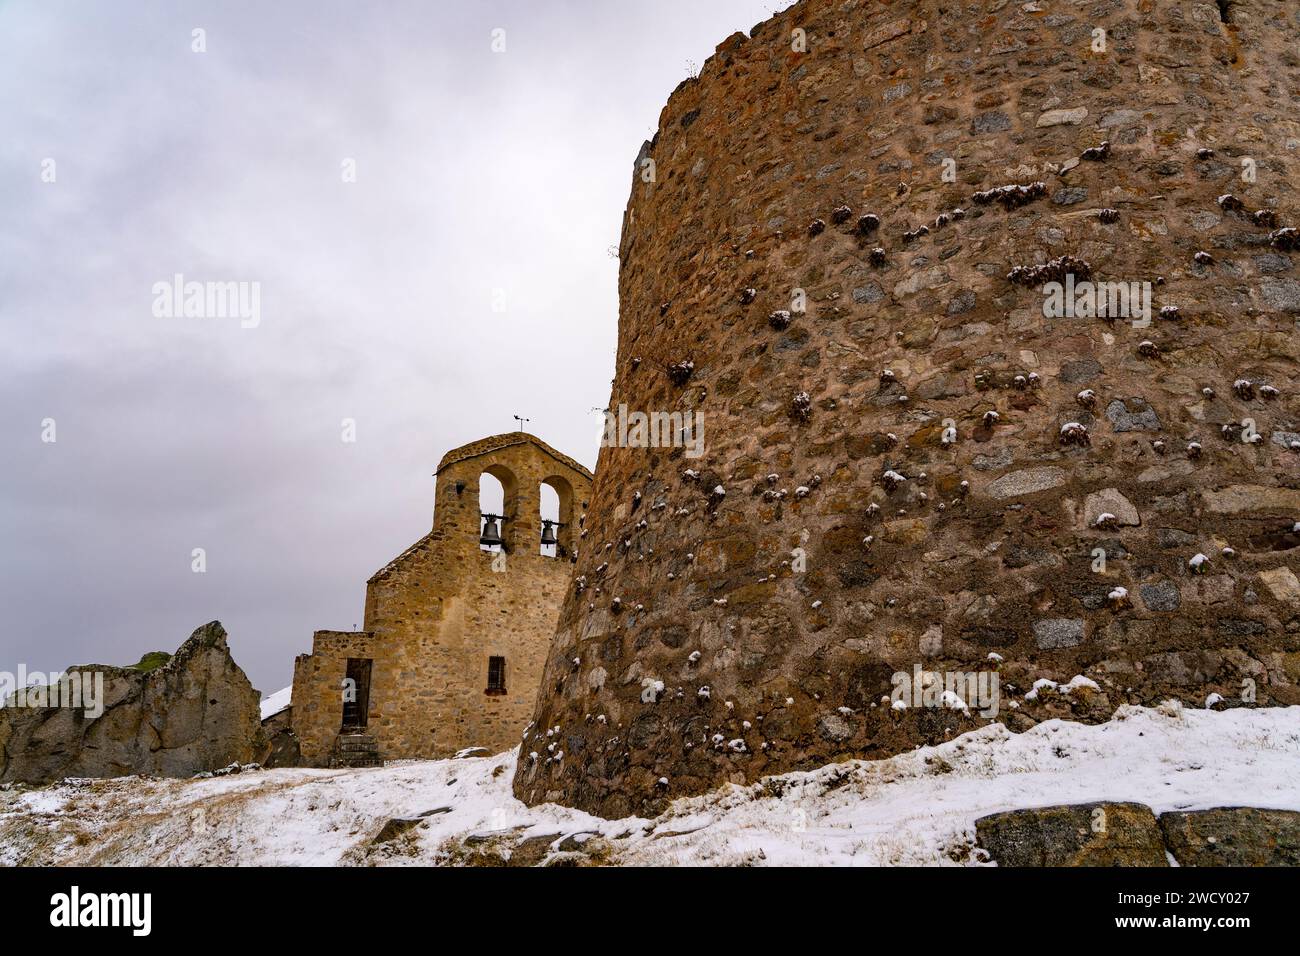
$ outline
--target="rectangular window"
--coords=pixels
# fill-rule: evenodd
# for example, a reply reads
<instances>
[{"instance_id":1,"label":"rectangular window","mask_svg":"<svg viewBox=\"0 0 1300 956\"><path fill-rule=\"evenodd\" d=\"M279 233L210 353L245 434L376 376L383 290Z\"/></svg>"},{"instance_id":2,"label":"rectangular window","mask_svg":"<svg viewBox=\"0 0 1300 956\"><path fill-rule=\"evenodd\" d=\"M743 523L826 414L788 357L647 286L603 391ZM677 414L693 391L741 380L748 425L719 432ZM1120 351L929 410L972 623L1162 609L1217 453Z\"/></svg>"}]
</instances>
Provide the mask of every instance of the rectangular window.
<instances>
[{"instance_id":1,"label":"rectangular window","mask_svg":"<svg viewBox=\"0 0 1300 956\"><path fill-rule=\"evenodd\" d=\"M489 660L488 673L488 685L485 693L492 694L506 694L505 675L505 658L501 656L490 656Z\"/></svg>"}]
</instances>

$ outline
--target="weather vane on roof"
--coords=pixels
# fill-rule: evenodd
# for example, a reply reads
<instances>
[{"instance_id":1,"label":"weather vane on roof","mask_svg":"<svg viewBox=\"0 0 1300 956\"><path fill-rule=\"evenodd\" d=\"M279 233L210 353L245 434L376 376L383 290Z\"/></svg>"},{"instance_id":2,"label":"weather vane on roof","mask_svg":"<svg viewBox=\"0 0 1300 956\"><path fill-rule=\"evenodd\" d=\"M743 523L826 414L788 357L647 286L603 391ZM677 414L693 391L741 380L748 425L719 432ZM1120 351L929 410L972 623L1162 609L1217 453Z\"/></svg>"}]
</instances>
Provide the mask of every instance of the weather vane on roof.
<instances>
[{"instance_id":1,"label":"weather vane on roof","mask_svg":"<svg viewBox=\"0 0 1300 956\"><path fill-rule=\"evenodd\" d=\"M518 431L525 431L524 424L532 420L531 419L522 417L518 415L511 416L519 423Z\"/></svg>"}]
</instances>

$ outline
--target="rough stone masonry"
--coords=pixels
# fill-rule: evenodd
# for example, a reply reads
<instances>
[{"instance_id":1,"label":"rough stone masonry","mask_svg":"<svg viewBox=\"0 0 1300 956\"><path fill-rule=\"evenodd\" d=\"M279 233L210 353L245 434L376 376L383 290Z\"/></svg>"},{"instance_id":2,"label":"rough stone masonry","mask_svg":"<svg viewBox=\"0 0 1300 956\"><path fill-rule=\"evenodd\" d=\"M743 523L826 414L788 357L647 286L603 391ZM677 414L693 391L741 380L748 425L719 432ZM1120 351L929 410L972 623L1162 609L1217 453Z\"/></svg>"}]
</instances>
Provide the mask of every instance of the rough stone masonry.
<instances>
[{"instance_id":1,"label":"rough stone masonry","mask_svg":"<svg viewBox=\"0 0 1300 956\"><path fill-rule=\"evenodd\" d=\"M997 718L1017 730L1051 716L1102 721L1119 705L1176 697L1193 706L1300 704L1300 384L1297 380L1297 181L1300 165L1300 4L1281 2L806 0L721 45L699 74L675 90L636 162L621 242L619 349L610 406L704 413L705 453L691 462L669 449L603 448L581 553L522 750L514 790L525 802L557 801L609 816L653 812L668 798L851 757L881 757L983 724L973 710L890 707L891 675L919 664L943 672L1000 666L1004 701ZM1150 283L1151 317L1045 317L1047 282Z\"/></svg>"}]
</instances>

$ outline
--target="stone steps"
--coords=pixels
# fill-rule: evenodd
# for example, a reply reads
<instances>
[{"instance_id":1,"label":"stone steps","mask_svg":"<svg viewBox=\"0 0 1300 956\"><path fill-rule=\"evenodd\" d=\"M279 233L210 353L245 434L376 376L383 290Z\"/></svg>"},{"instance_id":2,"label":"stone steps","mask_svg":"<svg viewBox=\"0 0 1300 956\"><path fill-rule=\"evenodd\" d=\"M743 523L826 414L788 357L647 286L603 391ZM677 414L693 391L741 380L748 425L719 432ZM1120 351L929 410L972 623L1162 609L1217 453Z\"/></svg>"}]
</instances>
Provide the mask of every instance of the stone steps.
<instances>
[{"instance_id":1,"label":"stone steps","mask_svg":"<svg viewBox=\"0 0 1300 956\"><path fill-rule=\"evenodd\" d=\"M328 763L331 768L342 767L356 768L361 767L376 767L385 765L380 753L377 740L372 734L340 733L336 738Z\"/></svg>"}]
</instances>

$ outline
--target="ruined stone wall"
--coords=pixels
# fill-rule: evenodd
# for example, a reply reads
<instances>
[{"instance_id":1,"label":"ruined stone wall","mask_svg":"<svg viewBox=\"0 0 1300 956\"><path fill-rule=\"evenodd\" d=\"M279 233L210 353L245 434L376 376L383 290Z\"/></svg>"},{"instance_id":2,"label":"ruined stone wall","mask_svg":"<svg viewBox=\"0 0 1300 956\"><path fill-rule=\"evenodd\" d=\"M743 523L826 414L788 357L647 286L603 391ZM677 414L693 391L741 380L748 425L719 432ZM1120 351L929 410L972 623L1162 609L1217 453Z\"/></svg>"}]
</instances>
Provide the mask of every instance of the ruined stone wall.
<instances>
[{"instance_id":1,"label":"ruined stone wall","mask_svg":"<svg viewBox=\"0 0 1300 956\"><path fill-rule=\"evenodd\" d=\"M496 752L516 745L532 711L546 654L573 565L583 507L590 494L590 472L531 435L510 432L450 451L438 467L434 529L373 576L367 584L364 633L317 632L312 655L301 655L296 662L293 695L294 725L305 763L324 762L342 721L341 685L348 657L373 659L367 732L376 736L385 759L443 757L476 745ZM480 475L492 473L505 487L505 562L480 547ZM563 526L557 530L562 556L541 555L540 487L545 481L557 489ZM487 694L488 660L492 655L506 658L506 694Z\"/></svg>"},{"instance_id":2,"label":"ruined stone wall","mask_svg":"<svg viewBox=\"0 0 1300 956\"><path fill-rule=\"evenodd\" d=\"M514 787L524 801L556 800L610 816L653 811L665 798L847 757L880 757L983 724L958 710L888 706L895 672L1001 669L1001 720L1019 730L1051 715L1102 720L1118 705L1178 697L1199 707L1215 692L1230 706L1300 702L1300 533L1300 405L1295 186L1300 170L1300 4L1270 0L1177 3L1130 0L998 2L808 0L723 43L698 76L676 89L638 159L621 242L619 350L610 406L703 412L706 452L695 462L663 449L603 448L583 553L562 615ZM1066 276L1153 284L1153 324L1044 316L1044 282ZM1035 680L1092 680L1062 693Z\"/></svg>"},{"instance_id":3,"label":"ruined stone wall","mask_svg":"<svg viewBox=\"0 0 1300 956\"><path fill-rule=\"evenodd\" d=\"M342 690L348 658L375 659L376 647L373 635L368 632L317 631L313 634L312 653L299 655L295 660L292 695L291 724L298 739L303 762L309 765L325 763L340 728L342 717Z\"/></svg>"}]
</instances>

